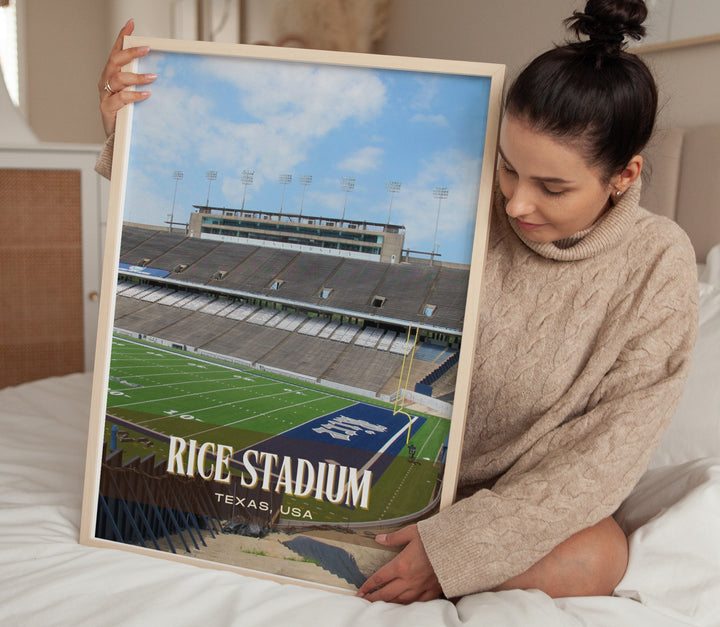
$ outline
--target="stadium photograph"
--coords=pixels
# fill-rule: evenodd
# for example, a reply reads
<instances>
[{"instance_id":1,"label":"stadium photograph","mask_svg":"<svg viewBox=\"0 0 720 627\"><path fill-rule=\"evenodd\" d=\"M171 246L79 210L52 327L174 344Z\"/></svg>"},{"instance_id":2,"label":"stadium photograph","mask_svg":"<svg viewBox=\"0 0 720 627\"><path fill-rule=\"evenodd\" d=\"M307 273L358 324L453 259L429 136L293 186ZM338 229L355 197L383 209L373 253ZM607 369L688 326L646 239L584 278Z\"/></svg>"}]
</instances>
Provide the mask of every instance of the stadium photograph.
<instances>
[{"instance_id":1,"label":"stadium photograph","mask_svg":"<svg viewBox=\"0 0 720 627\"><path fill-rule=\"evenodd\" d=\"M134 108L113 303L112 333L95 535L100 538L352 590L395 553L373 542L377 533L396 529L437 510L443 482L468 293L489 95L489 78L151 51L138 70L160 75L151 100ZM181 118L196 112L198 130L189 133Z\"/></svg>"}]
</instances>

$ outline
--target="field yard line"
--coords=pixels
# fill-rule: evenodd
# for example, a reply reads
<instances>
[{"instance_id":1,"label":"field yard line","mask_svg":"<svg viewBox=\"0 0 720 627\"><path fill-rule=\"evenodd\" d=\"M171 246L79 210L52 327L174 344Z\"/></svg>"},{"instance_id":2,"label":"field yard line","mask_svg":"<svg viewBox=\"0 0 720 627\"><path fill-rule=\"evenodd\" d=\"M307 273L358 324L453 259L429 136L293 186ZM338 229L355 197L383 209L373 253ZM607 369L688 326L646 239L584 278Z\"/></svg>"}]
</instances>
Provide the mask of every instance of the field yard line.
<instances>
[{"instance_id":1,"label":"field yard line","mask_svg":"<svg viewBox=\"0 0 720 627\"><path fill-rule=\"evenodd\" d=\"M200 435L222 427L229 427L245 421L250 420L271 414L279 411L283 411L322 400L322 398L314 398L316 399L311 399L295 404L273 409L265 412L237 420L233 422L222 425L217 425L204 431L198 432L194 435ZM287 432L282 432L282 433L271 436L275 437ZM257 397L247 400L255 400ZM297 427L293 427L287 431L289 431ZM291 391L286 393L292 393Z\"/></svg>"},{"instance_id":2,"label":"field yard line","mask_svg":"<svg viewBox=\"0 0 720 627\"><path fill-rule=\"evenodd\" d=\"M207 371L200 371L196 370L188 371L171 371L166 367L166 371L160 372L145 375L138 375L143 377L150 376L159 376L157 377L168 376L193 375L208 374ZM233 376L237 376L230 372L229 371L228 375ZM128 376L123 378L131 378L132 374ZM211 373L216 375L222 373Z\"/></svg>"},{"instance_id":3,"label":"field yard line","mask_svg":"<svg viewBox=\"0 0 720 627\"><path fill-rule=\"evenodd\" d=\"M157 368L157 364L144 365L130 366L114 366L111 361L111 369L114 371L126 369L131 368L134 370L142 368ZM145 361L143 360L137 360L140 361Z\"/></svg>"},{"instance_id":4,"label":"field yard line","mask_svg":"<svg viewBox=\"0 0 720 627\"><path fill-rule=\"evenodd\" d=\"M364 466L360 468L360 472L363 472L370 468L385 451L416 421L418 420L418 417L413 417L410 425L406 425L395 434L391 439L387 441L385 445L378 450L375 454Z\"/></svg>"},{"instance_id":5,"label":"field yard line","mask_svg":"<svg viewBox=\"0 0 720 627\"><path fill-rule=\"evenodd\" d=\"M187 360L195 361L230 370L236 373L240 373L277 383L293 386L298 389L320 394L331 397L348 401L352 403L358 403L357 399L341 394L336 390L319 390L313 387L306 385L299 381L289 381L276 379L251 366L247 369L243 366L218 363L195 356L185 354L181 354L161 346L151 345L145 344L129 338L122 338L114 336L113 341L117 340L125 343L166 353L172 356L179 356ZM374 407L380 407L388 409L380 405L370 405Z\"/></svg>"},{"instance_id":6,"label":"field yard line","mask_svg":"<svg viewBox=\"0 0 720 627\"><path fill-rule=\"evenodd\" d=\"M214 366L225 369L246 374L255 375L255 372L249 372L242 366L235 366L228 364L219 363L196 356L177 352L158 345L159 346L154 345L150 346L146 344L138 342L128 338L114 338L127 343L165 353L169 355L181 358L185 360L193 361Z\"/></svg>"},{"instance_id":7,"label":"field yard line","mask_svg":"<svg viewBox=\"0 0 720 627\"><path fill-rule=\"evenodd\" d=\"M200 379L169 383L165 384L141 385L139 389L149 389L167 387L171 386L175 387L183 385L199 383L206 384L217 382L232 382L237 380L230 378L226 378L224 379ZM231 390L240 389L245 390L249 388L255 388L266 387L272 385L276 385L278 384L267 383L262 385L249 384L239 388L235 387L229 389Z\"/></svg>"},{"instance_id":8,"label":"field yard line","mask_svg":"<svg viewBox=\"0 0 720 627\"><path fill-rule=\"evenodd\" d=\"M417 457L420 457L425 447L428 443L432 437L432 436L439 426L440 422L438 421L437 420L435 426L431 432L427 437L421 448L417 453Z\"/></svg>"},{"instance_id":9,"label":"field yard line","mask_svg":"<svg viewBox=\"0 0 720 627\"><path fill-rule=\"evenodd\" d=\"M193 355L181 354L161 346L150 346L133 340L128 338L121 338L113 337L127 343L166 353L173 356L178 356L190 361L195 361L226 369L236 373L239 373L273 382L280 384L292 386L300 390L304 390L350 401L356 403L356 399L340 394L335 390L331 391L319 390L304 384L300 381L287 381L283 379L277 379L264 373L257 368L226 364L209 361Z\"/></svg>"},{"instance_id":10,"label":"field yard line","mask_svg":"<svg viewBox=\"0 0 720 627\"><path fill-rule=\"evenodd\" d=\"M114 407L123 408L136 405L151 403L163 402L171 400L186 398L219 392L230 392L234 390L226 388L219 388L221 389L209 390L204 390L200 392L161 398L157 398L135 402L113 405ZM239 402L244 402L242 401L232 401L234 402L221 404L218 407ZM256 398L266 398L275 395L268 395L261 397L255 397L252 399L245 399L248 400L253 400ZM195 410L199 412L204 410Z\"/></svg>"}]
</instances>

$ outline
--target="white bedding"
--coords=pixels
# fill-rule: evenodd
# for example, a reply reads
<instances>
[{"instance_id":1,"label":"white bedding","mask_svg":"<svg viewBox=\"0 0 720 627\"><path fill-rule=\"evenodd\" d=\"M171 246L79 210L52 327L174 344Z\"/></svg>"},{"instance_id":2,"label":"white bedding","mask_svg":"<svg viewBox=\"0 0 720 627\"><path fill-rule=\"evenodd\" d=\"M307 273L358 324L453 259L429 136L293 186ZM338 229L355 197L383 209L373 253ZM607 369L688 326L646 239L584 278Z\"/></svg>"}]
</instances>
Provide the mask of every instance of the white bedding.
<instances>
[{"instance_id":1,"label":"white bedding","mask_svg":"<svg viewBox=\"0 0 720 627\"><path fill-rule=\"evenodd\" d=\"M630 565L614 597L561 599L554 601L539 591L516 591L470 595L456 604L441 600L404 607L381 603L373 604L353 597L238 575L117 550L85 547L78 544L82 485L91 385L90 376L81 374L45 380L0 391L0 626L145 625L348 626L421 626L674 627L685 626L720 627L720 346L720 250L716 248L701 275L701 330L687 392L672 426L648 472L617 514L630 539Z\"/></svg>"},{"instance_id":2,"label":"white bedding","mask_svg":"<svg viewBox=\"0 0 720 627\"><path fill-rule=\"evenodd\" d=\"M441 600L406 607L369 603L352 597L266 581L111 549L90 548L77 544L91 381L88 375L67 375L0 391L0 624L23 626L77 625L333 625L441 626L445 625L552 626L611 626L656 627L688 625L720 625L720 459L707 458L693 463L651 470L621 510L621 520L632 533L630 569L618 588L623 597L553 600L536 590L478 594L464 598L456 605Z\"/></svg>"}]
</instances>

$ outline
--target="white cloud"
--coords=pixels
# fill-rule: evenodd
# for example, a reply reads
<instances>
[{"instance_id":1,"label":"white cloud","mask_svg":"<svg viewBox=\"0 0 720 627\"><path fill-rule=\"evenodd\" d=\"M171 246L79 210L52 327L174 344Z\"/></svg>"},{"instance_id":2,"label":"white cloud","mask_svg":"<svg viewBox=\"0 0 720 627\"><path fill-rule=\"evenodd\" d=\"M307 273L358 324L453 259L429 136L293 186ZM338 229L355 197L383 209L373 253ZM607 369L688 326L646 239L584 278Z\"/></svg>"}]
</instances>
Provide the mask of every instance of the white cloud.
<instances>
[{"instance_id":1,"label":"white cloud","mask_svg":"<svg viewBox=\"0 0 720 627\"><path fill-rule=\"evenodd\" d=\"M447 127L449 124L447 119L444 115L440 114L433 115L427 114L414 114L410 119L412 122L419 123L435 124L435 125Z\"/></svg>"},{"instance_id":2,"label":"white cloud","mask_svg":"<svg viewBox=\"0 0 720 627\"><path fill-rule=\"evenodd\" d=\"M157 71L160 78L144 108L137 112L142 131L134 134L132 149L146 171L161 179L168 178L174 169L211 168L223 172L228 179L221 189L229 191L243 192L238 180L241 171L249 167L255 170L254 188L258 189L266 181L275 181L280 173L292 173L307 157L309 150L328 133L350 122L361 123L378 115L385 105L386 87L374 71L365 69L217 57L201 59L201 71L213 77L213 94L204 93L194 85L185 86L182 81L187 74L174 70L173 59L158 53L157 66L143 71ZM359 155L355 168L369 167L368 154L364 163Z\"/></svg>"},{"instance_id":3,"label":"white cloud","mask_svg":"<svg viewBox=\"0 0 720 627\"><path fill-rule=\"evenodd\" d=\"M406 245L418 250L431 252L436 221L438 225L437 241L441 244L439 252L447 258L450 254L450 246L456 254L459 248L465 250L469 259L474 231L468 225L474 223L477 206L477 185L480 174L480 161L455 149L435 154L431 160L427 161L415 180L405 183L393 203L392 222L406 225ZM448 187L448 197L440 202L433 195L434 187ZM440 204L440 217L438 222L438 208Z\"/></svg>"},{"instance_id":4,"label":"white cloud","mask_svg":"<svg viewBox=\"0 0 720 627\"><path fill-rule=\"evenodd\" d=\"M363 148L339 163L337 167L340 170L358 173L371 171L379 167L384 151L377 147L368 146Z\"/></svg>"}]
</instances>

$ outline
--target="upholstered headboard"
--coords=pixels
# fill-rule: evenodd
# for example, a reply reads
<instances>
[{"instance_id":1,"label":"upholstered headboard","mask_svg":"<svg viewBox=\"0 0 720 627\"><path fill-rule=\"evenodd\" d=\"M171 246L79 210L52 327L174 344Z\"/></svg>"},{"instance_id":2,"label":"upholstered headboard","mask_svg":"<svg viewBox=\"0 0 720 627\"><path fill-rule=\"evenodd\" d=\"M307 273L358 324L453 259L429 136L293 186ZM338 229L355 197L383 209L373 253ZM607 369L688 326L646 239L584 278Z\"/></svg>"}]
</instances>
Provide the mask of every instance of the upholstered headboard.
<instances>
[{"instance_id":1,"label":"upholstered headboard","mask_svg":"<svg viewBox=\"0 0 720 627\"><path fill-rule=\"evenodd\" d=\"M710 248L720 242L720 124L687 129L672 128L658 130L646 151L646 175L643 182L642 205L649 210L674 219L689 235L695 248L698 262L704 261Z\"/></svg>"}]
</instances>

